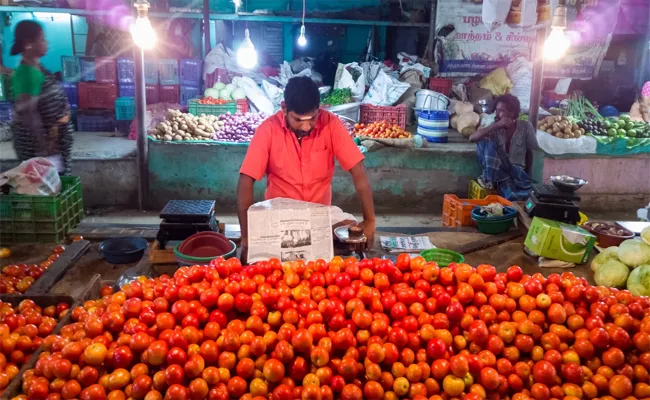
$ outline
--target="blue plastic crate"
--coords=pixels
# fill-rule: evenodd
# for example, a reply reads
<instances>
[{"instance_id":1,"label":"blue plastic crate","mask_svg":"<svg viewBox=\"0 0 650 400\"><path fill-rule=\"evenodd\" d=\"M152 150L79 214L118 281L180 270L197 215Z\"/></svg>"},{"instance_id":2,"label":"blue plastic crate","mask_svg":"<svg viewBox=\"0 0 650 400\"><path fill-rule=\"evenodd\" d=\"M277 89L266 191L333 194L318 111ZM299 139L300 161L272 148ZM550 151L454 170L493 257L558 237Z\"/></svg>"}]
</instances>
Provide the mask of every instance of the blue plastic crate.
<instances>
[{"instance_id":1,"label":"blue plastic crate","mask_svg":"<svg viewBox=\"0 0 650 400\"><path fill-rule=\"evenodd\" d=\"M134 119L135 109L135 99L132 97L118 97L115 102L116 120L119 121L129 121Z\"/></svg>"},{"instance_id":2,"label":"blue plastic crate","mask_svg":"<svg viewBox=\"0 0 650 400\"><path fill-rule=\"evenodd\" d=\"M135 97L135 85L133 84L120 84L119 87L119 94L118 92L119 97Z\"/></svg>"},{"instance_id":3,"label":"blue plastic crate","mask_svg":"<svg viewBox=\"0 0 650 400\"><path fill-rule=\"evenodd\" d=\"M200 88L197 87L181 85L180 88L180 105L187 106L190 100L200 96L201 92Z\"/></svg>"},{"instance_id":4,"label":"blue plastic crate","mask_svg":"<svg viewBox=\"0 0 650 400\"><path fill-rule=\"evenodd\" d=\"M112 111L77 111L77 130L84 132L115 132L115 117Z\"/></svg>"},{"instance_id":5,"label":"blue plastic crate","mask_svg":"<svg viewBox=\"0 0 650 400\"><path fill-rule=\"evenodd\" d=\"M61 86L67 97L70 107L74 108L78 108L78 84L66 82L61 82Z\"/></svg>"},{"instance_id":6,"label":"blue plastic crate","mask_svg":"<svg viewBox=\"0 0 650 400\"><path fill-rule=\"evenodd\" d=\"M161 59L158 61L159 77L159 81L161 85L179 85L179 65L178 60L174 59Z\"/></svg>"},{"instance_id":7,"label":"blue plastic crate","mask_svg":"<svg viewBox=\"0 0 650 400\"><path fill-rule=\"evenodd\" d=\"M155 61L145 61L144 69L145 81L146 85L157 85L159 82L159 78L158 63Z\"/></svg>"},{"instance_id":8,"label":"blue plastic crate","mask_svg":"<svg viewBox=\"0 0 650 400\"><path fill-rule=\"evenodd\" d=\"M117 61L117 75L119 84L133 84L135 81L135 65L133 59L125 58L118 58Z\"/></svg>"},{"instance_id":9,"label":"blue plastic crate","mask_svg":"<svg viewBox=\"0 0 650 400\"><path fill-rule=\"evenodd\" d=\"M62 80L65 82L70 82L74 83L79 82L81 77L80 68L80 62L79 57L75 56L62 56L61 59Z\"/></svg>"},{"instance_id":10,"label":"blue plastic crate","mask_svg":"<svg viewBox=\"0 0 650 400\"><path fill-rule=\"evenodd\" d=\"M95 59L92 57L79 57L81 76L81 81L86 82L93 82L96 80Z\"/></svg>"},{"instance_id":11,"label":"blue plastic crate","mask_svg":"<svg viewBox=\"0 0 650 400\"><path fill-rule=\"evenodd\" d=\"M0 102L0 121L4 122L8 122L11 121L12 117L12 104L8 102Z\"/></svg>"},{"instance_id":12,"label":"blue plastic crate","mask_svg":"<svg viewBox=\"0 0 650 400\"><path fill-rule=\"evenodd\" d=\"M183 85L195 87L199 87L201 80L202 62L201 60L191 59L180 59L179 75L180 75L179 81L181 85Z\"/></svg>"}]
</instances>

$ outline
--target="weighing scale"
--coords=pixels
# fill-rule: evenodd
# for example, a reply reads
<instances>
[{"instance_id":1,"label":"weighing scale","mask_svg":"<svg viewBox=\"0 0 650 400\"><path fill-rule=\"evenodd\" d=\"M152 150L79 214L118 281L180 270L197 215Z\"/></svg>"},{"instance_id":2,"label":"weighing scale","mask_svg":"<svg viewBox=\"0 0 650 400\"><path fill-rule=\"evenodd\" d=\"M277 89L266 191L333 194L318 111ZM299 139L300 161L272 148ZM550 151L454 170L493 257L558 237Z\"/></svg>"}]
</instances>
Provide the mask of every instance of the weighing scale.
<instances>
[{"instance_id":1,"label":"weighing scale","mask_svg":"<svg viewBox=\"0 0 650 400\"><path fill-rule=\"evenodd\" d=\"M162 220L157 236L158 241L162 250L169 241L181 241L196 233L204 231L219 231L219 224L214 214L215 201L201 200L172 200L168 202L159 215Z\"/></svg>"},{"instance_id":2,"label":"weighing scale","mask_svg":"<svg viewBox=\"0 0 650 400\"><path fill-rule=\"evenodd\" d=\"M538 217L572 224L576 224L580 221L579 207L576 203L580 201L580 196L573 192L567 192L561 191L552 185L533 184L532 192L530 197L526 202L524 208L525 212L531 217Z\"/></svg>"}]
</instances>

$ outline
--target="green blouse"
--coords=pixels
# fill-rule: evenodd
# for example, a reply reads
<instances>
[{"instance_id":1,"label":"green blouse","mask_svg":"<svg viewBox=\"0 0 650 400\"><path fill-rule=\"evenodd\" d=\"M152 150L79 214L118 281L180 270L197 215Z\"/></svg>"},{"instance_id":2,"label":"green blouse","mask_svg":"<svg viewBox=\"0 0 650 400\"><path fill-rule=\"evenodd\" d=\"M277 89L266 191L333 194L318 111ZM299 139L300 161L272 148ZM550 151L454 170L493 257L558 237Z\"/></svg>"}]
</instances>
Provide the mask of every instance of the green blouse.
<instances>
[{"instance_id":1,"label":"green blouse","mask_svg":"<svg viewBox=\"0 0 650 400\"><path fill-rule=\"evenodd\" d=\"M14 71L11 78L11 83L12 93L15 100L19 95L24 94L32 96L36 96L40 95L45 78L44 73L38 68L30 65L20 64Z\"/></svg>"}]
</instances>

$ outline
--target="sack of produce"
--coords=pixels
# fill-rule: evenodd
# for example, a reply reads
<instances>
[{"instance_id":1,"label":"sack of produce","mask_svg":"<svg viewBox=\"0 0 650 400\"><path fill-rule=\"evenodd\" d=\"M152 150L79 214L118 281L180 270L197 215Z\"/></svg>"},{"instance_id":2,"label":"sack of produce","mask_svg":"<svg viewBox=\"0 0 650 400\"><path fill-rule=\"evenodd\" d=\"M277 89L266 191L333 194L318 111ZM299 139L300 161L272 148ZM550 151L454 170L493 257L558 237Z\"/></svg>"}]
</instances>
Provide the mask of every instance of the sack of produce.
<instances>
[{"instance_id":1,"label":"sack of produce","mask_svg":"<svg viewBox=\"0 0 650 400\"><path fill-rule=\"evenodd\" d=\"M500 96L504 94L513 87L512 83L508 77L505 69L502 67L494 70L487 75L481 80L479 84L481 88L488 89L491 91L494 96Z\"/></svg>"},{"instance_id":2,"label":"sack of produce","mask_svg":"<svg viewBox=\"0 0 650 400\"><path fill-rule=\"evenodd\" d=\"M350 89L352 93L352 96L355 102L360 102L364 96L366 87L365 82L365 77L363 69L356 63L344 64L339 64L337 69L334 86L334 89Z\"/></svg>"},{"instance_id":3,"label":"sack of produce","mask_svg":"<svg viewBox=\"0 0 650 400\"><path fill-rule=\"evenodd\" d=\"M393 106L405 92L410 88L410 84L405 82L401 82L397 79L387 74L381 69L373 82L368 92L361 102L364 104L371 104L377 106Z\"/></svg>"}]
</instances>

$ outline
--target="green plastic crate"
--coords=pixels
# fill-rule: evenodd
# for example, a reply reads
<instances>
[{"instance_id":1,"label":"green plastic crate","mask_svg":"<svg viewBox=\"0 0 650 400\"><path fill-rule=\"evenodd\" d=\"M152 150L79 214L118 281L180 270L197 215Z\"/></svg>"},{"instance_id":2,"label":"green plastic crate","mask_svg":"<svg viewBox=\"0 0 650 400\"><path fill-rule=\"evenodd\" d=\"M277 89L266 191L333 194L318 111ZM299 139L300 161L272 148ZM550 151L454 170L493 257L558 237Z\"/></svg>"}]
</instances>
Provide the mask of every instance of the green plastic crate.
<instances>
[{"instance_id":1,"label":"green plastic crate","mask_svg":"<svg viewBox=\"0 0 650 400\"><path fill-rule=\"evenodd\" d=\"M76 177L61 177L62 189L58 195L52 196L4 195L0 195L0 244L39 243L57 243L64 239L66 233L70 231L80 223L83 217L83 202L80 178Z\"/></svg>"},{"instance_id":2,"label":"green plastic crate","mask_svg":"<svg viewBox=\"0 0 650 400\"><path fill-rule=\"evenodd\" d=\"M237 111L237 102L233 101L230 103L222 105L205 104L201 104L195 100L191 100L188 105L189 109L189 113L195 116L200 116L201 114L210 115L214 115L216 116L228 113L235 114Z\"/></svg>"}]
</instances>

